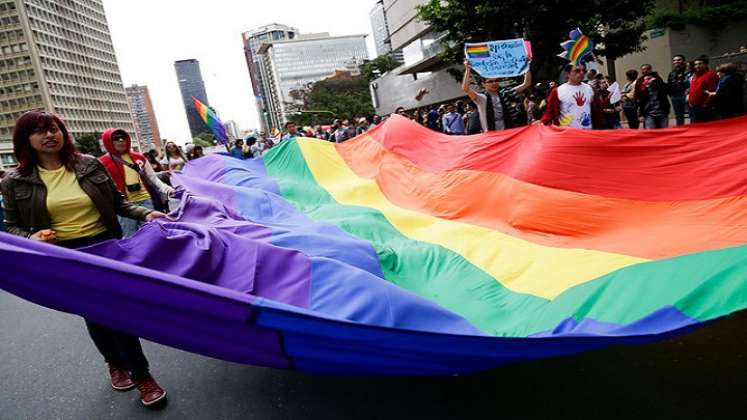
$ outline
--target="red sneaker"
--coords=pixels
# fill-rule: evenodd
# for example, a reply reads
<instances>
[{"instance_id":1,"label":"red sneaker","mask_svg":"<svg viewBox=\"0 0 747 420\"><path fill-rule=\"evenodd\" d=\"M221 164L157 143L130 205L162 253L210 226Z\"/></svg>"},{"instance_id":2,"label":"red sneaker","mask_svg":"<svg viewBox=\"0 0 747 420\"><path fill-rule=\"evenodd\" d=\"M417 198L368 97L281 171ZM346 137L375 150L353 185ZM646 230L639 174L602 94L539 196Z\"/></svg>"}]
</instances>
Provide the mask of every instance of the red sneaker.
<instances>
[{"instance_id":1,"label":"red sneaker","mask_svg":"<svg viewBox=\"0 0 747 420\"><path fill-rule=\"evenodd\" d=\"M141 401L143 405L150 406L159 402L166 398L166 391L158 385L152 376L148 376L146 379L136 380L135 383L141 395Z\"/></svg>"},{"instance_id":2,"label":"red sneaker","mask_svg":"<svg viewBox=\"0 0 747 420\"><path fill-rule=\"evenodd\" d=\"M109 371L111 378L111 385L115 390L122 391L127 391L132 389L135 387L135 383L131 380L130 375L128 371L124 369L109 365Z\"/></svg>"}]
</instances>

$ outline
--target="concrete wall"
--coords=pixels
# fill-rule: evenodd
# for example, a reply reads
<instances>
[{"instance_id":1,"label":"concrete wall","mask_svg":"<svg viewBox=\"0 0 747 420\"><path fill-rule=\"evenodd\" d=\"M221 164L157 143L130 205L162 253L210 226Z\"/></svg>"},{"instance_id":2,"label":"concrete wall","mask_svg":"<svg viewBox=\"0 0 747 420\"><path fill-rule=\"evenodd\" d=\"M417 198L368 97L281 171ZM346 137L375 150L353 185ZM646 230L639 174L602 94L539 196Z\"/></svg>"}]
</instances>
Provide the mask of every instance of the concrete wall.
<instances>
[{"instance_id":1,"label":"concrete wall","mask_svg":"<svg viewBox=\"0 0 747 420\"><path fill-rule=\"evenodd\" d=\"M407 109L413 109L452 100L466 96L459 83L444 70L430 73L420 73L417 80L413 80L412 75L397 75L393 73L388 74L374 81L371 88L377 115L384 115L392 113L397 107L401 106ZM424 96L421 101L416 100L416 95L423 87L431 92Z\"/></svg>"},{"instance_id":2,"label":"concrete wall","mask_svg":"<svg viewBox=\"0 0 747 420\"><path fill-rule=\"evenodd\" d=\"M703 54L710 56L717 56L738 51L741 46L747 46L747 20L731 24L719 28L719 32L715 33L705 28L692 25L688 25L683 31L672 31L670 36L671 48L672 52L683 54L690 59Z\"/></svg>"},{"instance_id":3,"label":"concrete wall","mask_svg":"<svg viewBox=\"0 0 747 420\"><path fill-rule=\"evenodd\" d=\"M654 71L658 71L665 80L671 68L671 62L672 52L670 46L670 34L668 29L655 29L657 30L648 31L647 35L649 39L642 45L646 48L643 52L630 54L615 60L616 74L616 80L622 84L626 81L625 72L630 69L634 69L640 71L641 64L652 64Z\"/></svg>"},{"instance_id":4,"label":"concrete wall","mask_svg":"<svg viewBox=\"0 0 747 420\"><path fill-rule=\"evenodd\" d=\"M663 77L668 74L671 68L671 57L675 54L684 54L689 61L700 55L717 56L732 52L737 52L741 46L747 45L747 20L722 26L717 32L696 25L687 25L683 30L657 29L646 32L650 39L643 44L645 48L644 52L630 54L615 60L617 81L625 81L624 73L629 69L634 69L638 70L641 64L648 63L653 65L654 70L659 72Z\"/></svg>"}]
</instances>

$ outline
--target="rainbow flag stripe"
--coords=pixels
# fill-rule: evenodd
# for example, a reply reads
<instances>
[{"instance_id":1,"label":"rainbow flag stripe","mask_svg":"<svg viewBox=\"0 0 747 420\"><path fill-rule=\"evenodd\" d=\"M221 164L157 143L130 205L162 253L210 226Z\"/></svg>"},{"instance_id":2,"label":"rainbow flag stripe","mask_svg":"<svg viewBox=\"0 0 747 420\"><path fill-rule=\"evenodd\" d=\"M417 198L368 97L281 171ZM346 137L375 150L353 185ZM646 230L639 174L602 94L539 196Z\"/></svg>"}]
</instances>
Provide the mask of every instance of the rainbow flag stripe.
<instances>
[{"instance_id":1,"label":"rainbow flag stripe","mask_svg":"<svg viewBox=\"0 0 747 420\"><path fill-rule=\"evenodd\" d=\"M592 40L587 36L582 34L582 32L577 28L569 33L569 40L562 43L561 45L565 51L559 54L559 56L568 60L572 63L578 65L585 56L593 52L594 45Z\"/></svg>"},{"instance_id":2,"label":"rainbow flag stripe","mask_svg":"<svg viewBox=\"0 0 747 420\"><path fill-rule=\"evenodd\" d=\"M468 44L466 47L466 53L469 58L489 58L489 48L487 44Z\"/></svg>"},{"instance_id":3,"label":"rainbow flag stripe","mask_svg":"<svg viewBox=\"0 0 747 420\"><path fill-rule=\"evenodd\" d=\"M34 302L70 312L164 344L231 361L323 373L374 375L439 375L488 369L510 362L572 354L614 344L640 344L685 332L747 309L747 130L747 118L664 130L599 132L537 126L458 138L439 134L395 115L375 129L340 145L306 137L280 143L261 159L243 160L216 154L189 163L172 181L187 191L171 220L148 224L132 239L105 243L79 252L0 234L0 261L14 268L0 276L0 287ZM112 298L129 305L126 319L107 304ZM153 251L170 258L151 258ZM33 264L42 255L46 264Z\"/></svg>"},{"instance_id":4,"label":"rainbow flag stripe","mask_svg":"<svg viewBox=\"0 0 747 420\"><path fill-rule=\"evenodd\" d=\"M196 109L202 120L208 127L216 138L221 144L226 144L228 141L228 137L226 133L225 128L222 123L213 110L193 96L192 99Z\"/></svg>"}]
</instances>

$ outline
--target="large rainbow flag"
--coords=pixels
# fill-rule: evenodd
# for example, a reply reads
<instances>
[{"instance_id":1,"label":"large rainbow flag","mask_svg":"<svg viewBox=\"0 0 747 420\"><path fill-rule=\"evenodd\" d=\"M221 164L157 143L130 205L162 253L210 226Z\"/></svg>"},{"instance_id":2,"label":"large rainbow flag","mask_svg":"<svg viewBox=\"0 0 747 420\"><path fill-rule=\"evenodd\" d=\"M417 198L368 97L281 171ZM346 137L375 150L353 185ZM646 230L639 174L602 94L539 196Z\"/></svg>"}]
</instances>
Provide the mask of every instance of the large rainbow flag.
<instances>
[{"instance_id":1,"label":"large rainbow flag","mask_svg":"<svg viewBox=\"0 0 747 420\"><path fill-rule=\"evenodd\" d=\"M747 309L747 118L661 130L588 131L538 126L465 137L442 136L396 115L377 128L342 145L306 138L280 143L261 160L241 160L218 154L190 162L173 180L185 190L180 208L167 220L150 223L131 239L107 242L78 252L0 234L1 288L39 304L80 315L160 343L235 362L334 374L433 375L485 370L510 362L572 354L614 344L646 343L690 330Z\"/></svg>"}]
</instances>

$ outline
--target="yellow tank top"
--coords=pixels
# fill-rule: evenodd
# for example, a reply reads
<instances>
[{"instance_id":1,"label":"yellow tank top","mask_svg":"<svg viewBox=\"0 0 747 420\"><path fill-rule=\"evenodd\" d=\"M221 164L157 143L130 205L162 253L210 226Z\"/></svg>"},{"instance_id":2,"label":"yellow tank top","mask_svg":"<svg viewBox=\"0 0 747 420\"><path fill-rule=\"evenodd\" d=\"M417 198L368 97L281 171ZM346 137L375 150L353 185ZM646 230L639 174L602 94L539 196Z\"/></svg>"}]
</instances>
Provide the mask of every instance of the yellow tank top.
<instances>
[{"instance_id":1,"label":"yellow tank top","mask_svg":"<svg viewBox=\"0 0 747 420\"><path fill-rule=\"evenodd\" d=\"M64 166L55 170L48 170L38 167L40 177L47 189L47 210L50 218L51 228L56 231L57 239L63 241L93 236L104 233L107 229L101 219L101 215L91 199L82 189L79 184L74 172L70 171Z\"/></svg>"},{"instance_id":2,"label":"yellow tank top","mask_svg":"<svg viewBox=\"0 0 747 420\"><path fill-rule=\"evenodd\" d=\"M141 203L151 198L147 190L141 180L139 173L126 165L123 165L125 174L125 185L133 185L140 184L140 190L135 192L128 191L127 200L132 203ZM124 154L120 156L126 163L132 164L133 162L129 154Z\"/></svg>"}]
</instances>

